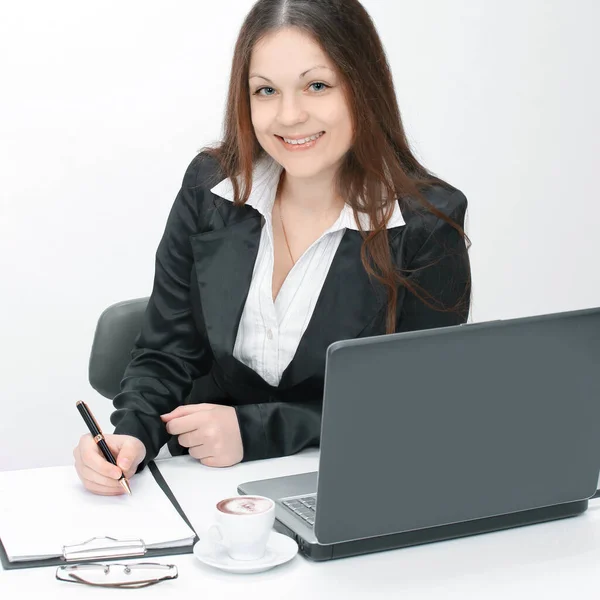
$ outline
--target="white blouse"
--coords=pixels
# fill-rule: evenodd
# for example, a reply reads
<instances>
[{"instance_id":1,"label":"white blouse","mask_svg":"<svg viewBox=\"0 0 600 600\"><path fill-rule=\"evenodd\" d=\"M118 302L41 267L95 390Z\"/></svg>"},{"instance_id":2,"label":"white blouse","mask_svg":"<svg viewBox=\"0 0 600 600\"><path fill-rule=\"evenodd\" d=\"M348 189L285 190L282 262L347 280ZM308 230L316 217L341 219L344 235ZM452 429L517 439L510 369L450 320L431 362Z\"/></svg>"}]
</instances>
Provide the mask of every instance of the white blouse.
<instances>
[{"instance_id":1,"label":"white blouse","mask_svg":"<svg viewBox=\"0 0 600 600\"><path fill-rule=\"evenodd\" d=\"M272 386L278 386L284 371L293 358L303 334L307 327L335 254L346 229L359 229L351 208L346 204L335 223L320 236L304 253L293 266L282 285L276 299L272 300L272 279L274 260L273 232L271 215L282 166L268 156L257 162L253 172L253 186L247 204L255 208L264 218L257 258L248 295L239 325L233 352L233 356L252 369ZM231 179L225 179L211 189L213 193L230 201L234 200ZM387 228L405 225L397 202ZM369 224L368 216L361 214L361 222L364 217Z\"/></svg>"}]
</instances>

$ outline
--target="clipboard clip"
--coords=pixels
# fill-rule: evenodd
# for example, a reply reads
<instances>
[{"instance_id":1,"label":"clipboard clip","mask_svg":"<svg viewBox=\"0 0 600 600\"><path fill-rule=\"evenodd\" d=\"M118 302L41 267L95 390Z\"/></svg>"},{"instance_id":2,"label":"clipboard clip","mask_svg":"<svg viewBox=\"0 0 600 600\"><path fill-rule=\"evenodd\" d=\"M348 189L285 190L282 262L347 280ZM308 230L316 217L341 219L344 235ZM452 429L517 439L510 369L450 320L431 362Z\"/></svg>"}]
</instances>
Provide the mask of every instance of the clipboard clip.
<instances>
[{"instance_id":1,"label":"clipboard clip","mask_svg":"<svg viewBox=\"0 0 600 600\"><path fill-rule=\"evenodd\" d=\"M86 560L98 560L136 556L143 556L146 552L146 546L142 539L119 540L108 536L102 537L95 537L79 544L65 545L62 547L63 559L68 562Z\"/></svg>"}]
</instances>

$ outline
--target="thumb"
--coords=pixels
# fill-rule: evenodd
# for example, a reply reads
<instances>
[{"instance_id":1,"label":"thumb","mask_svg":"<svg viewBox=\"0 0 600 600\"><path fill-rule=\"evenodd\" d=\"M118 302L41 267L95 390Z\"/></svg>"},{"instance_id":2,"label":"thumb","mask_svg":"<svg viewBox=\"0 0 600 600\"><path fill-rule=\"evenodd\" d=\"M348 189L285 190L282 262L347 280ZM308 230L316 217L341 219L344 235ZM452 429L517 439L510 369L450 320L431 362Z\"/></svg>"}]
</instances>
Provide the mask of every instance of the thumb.
<instances>
[{"instance_id":1,"label":"thumb","mask_svg":"<svg viewBox=\"0 0 600 600\"><path fill-rule=\"evenodd\" d=\"M117 456L117 465L124 473L126 477L128 477L135 472L139 464L143 459L145 455L145 447L143 452L142 450L143 444L138 440L131 438L124 440L123 444L120 449Z\"/></svg>"}]
</instances>

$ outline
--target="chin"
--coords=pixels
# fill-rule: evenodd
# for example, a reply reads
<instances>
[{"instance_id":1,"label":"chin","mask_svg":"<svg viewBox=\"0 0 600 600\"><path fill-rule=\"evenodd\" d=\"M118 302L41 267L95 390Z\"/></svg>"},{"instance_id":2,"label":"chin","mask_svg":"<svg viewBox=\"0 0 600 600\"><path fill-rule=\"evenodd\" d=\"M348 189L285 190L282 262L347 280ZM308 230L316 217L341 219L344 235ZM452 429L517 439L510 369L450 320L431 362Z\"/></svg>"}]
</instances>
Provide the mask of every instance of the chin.
<instances>
[{"instance_id":1,"label":"chin","mask_svg":"<svg viewBox=\"0 0 600 600\"><path fill-rule=\"evenodd\" d=\"M289 175L296 178L312 178L330 167L330 163L326 162L321 159L301 159L303 160L294 159L290 160L285 157L278 157L281 164Z\"/></svg>"}]
</instances>

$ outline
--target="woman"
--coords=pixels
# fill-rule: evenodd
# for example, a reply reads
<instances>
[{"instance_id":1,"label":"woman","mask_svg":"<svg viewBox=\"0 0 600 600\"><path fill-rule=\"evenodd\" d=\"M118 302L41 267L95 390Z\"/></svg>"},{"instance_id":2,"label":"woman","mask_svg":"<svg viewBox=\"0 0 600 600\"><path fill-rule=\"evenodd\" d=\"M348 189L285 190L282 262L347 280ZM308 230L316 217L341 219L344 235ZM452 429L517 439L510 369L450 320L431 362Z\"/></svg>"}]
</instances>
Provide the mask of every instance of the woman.
<instances>
[{"instance_id":1,"label":"woman","mask_svg":"<svg viewBox=\"0 0 600 600\"><path fill-rule=\"evenodd\" d=\"M105 462L89 435L83 437L74 452L77 471L86 488L98 494L120 494L123 490L117 482L122 470L128 478L147 464L168 441L172 454L188 452L206 466L223 467L250 460L287 455L319 442L326 347L337 340L465 323L469 311L470 269L463 228L467 202L463 193L429 173L415 158L407 143L385 54L372 21L358 0L258 0L241 28L234 55L223 142L216 148L205 148L189 165L157 251L155 279L143 326L114 404L115 435L107 436L120 468Z\"/></svg>"}]
</instances>

